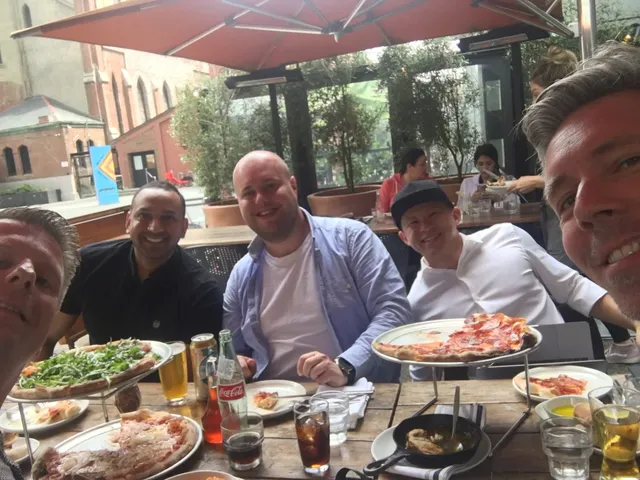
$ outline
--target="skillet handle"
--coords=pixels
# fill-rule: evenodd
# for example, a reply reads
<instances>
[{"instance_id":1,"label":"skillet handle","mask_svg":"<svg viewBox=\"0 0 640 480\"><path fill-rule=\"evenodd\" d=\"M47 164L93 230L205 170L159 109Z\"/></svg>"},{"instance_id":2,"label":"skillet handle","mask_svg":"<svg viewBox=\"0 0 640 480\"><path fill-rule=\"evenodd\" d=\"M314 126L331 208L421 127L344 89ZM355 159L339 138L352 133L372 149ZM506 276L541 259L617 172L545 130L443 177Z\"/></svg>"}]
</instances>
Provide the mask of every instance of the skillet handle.
<instances>
[{"instance_id":1,"label":"skillet handle","mask_svg":"<svg viewBox=\"0 0 640 480\"><path fill-rule=\"evenodd\" d=\"M363 473L369 476L373 476L383 472L389 468L396 464L400 461L412 455L408 453L404 453L400 451L396 451L390 456L384 459L378 460L370 463L363 469Z\"/></svg>"}]
</instances>

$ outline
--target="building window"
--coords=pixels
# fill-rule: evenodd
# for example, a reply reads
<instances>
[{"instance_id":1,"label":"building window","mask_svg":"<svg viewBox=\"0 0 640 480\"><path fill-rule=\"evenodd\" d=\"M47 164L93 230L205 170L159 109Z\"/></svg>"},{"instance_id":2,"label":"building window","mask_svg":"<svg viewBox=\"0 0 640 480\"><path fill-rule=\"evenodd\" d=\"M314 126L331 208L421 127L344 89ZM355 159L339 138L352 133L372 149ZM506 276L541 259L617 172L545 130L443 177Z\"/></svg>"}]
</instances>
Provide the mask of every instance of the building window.
<instances>
[{"instance_id":1,"label":"building window","mask_svg":"<svg viewBox=\"0 0 640 480\"><path fill-rule=\"evenodd\" d=\"M12 149L7 146L3 151L5 159L7 170L8 176L16 176L17 174L14 156Z\"/></svg>"},{"instance_id":2,"label":"building window","mask_svg":"<svg viewBox=\"0 0 640 480\"><path fill-rule=\"evenodd\" d=\"M19 147L19 153L21 161L22 166L23 174L31 174L32 172L31 164L30 159L28 148L23 145Z\"/></svg>"},{"instance_id":3,"label":"building window","mask_svg":"<svg viewBox=\"0 0 640 480\"><path fill-rule=\"evenodd\" d=\"M139 78L137 86L138 92L138 100L139 104L140 116L143 122L147 121L150 117L150 113L147 95L146 88L141 78Z\"/></svg>"},{"instance_id":4,"label":"building window","mask_svg":"<svg viewBox=\"0 0 640 480\"><path fill-rule=\"evenodd\" d=\"M79 153L83 153L84 151L84 146L83 141L79 139L75 142L76 146L76 152Z\"/></svg>"},{"instance_id":5,"label":"building window","mask_svg":"<svg viewBox=\"0 0 640 480\"><path fill-rule=\"evenodd\" d=\"M166 108L167 109L171 108L172 106L171 91L167 82L164 82L163 89L163 94L165 102Z\"/></svg>"},{"instance_id":6,"label":"building window","mask_svg":"<svg viewBox=\"0 0 640 480\"><path fill-rule=\"evenodd\" d=\"M22 8L23 19L24 27L27 28L32 27L33 24L30 10L29 6L25 4Z\"/></svg>"},{"instance_id":7,"label":"building window","mask_svg":"<svg viewBox=\"0 0 640 480\"><path fill-rule=\"evenodd\" d=\"M117 118L118 126L120 134L125 133L123 124L122 113L120 102L118 85L116 80L115 75L112 75L112 88Z\"/></svg>"},{"instance_id":8,"label":"building window","mask_svg":"<svg viewBox=\"0 0 640 480\"><path fill-rule=\"evenodd\" d=\"M89 147L95 146L94 141L92 139L88 139L87 144L88 148Z\"/></svg>"}]
</instances>

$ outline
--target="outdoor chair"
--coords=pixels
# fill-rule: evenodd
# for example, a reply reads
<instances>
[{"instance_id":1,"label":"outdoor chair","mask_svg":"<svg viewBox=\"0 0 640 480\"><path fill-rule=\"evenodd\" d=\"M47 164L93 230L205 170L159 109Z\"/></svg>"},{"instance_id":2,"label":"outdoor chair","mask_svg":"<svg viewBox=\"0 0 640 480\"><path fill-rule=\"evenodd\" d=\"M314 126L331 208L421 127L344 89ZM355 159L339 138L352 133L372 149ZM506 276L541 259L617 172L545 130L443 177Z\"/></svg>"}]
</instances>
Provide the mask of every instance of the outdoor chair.
<instances>
[{"instance_id":1,"label":"outdoor chair","mask_svg":"<svg viewBox=\"0 0 640 480\"><path fill-rule=\"evenodd\" d=\"M393 233L391 234L380 234L379 237L387 249L393 260L405 284L406 290L408 292L417 274L417 270L414 259L415 255L412 254L413 250L402 242L397 233ZM419 254L418 257L418 269L419 267Z\"/></svg>"},{"instance_id":2,"label":"outdoor chair","mask_svg":"<svg viewBox=\"0 0 640 480\"><path fill-rule=\"evenodd\" d=\"M212 274L224 292L230 274L236 263L247 253L248 245L241 245L218 246L212 245L206 245L183 248Z\"/></svg>"}]
</instances>

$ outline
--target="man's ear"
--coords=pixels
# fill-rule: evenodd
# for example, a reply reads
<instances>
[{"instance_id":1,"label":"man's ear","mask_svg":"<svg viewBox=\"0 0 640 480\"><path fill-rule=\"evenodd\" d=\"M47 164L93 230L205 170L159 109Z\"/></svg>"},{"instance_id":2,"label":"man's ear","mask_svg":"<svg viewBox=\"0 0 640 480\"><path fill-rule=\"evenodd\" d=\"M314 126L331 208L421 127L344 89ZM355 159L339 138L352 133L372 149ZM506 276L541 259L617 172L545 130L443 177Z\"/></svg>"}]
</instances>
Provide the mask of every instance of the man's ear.
<instances>
[{"instance_id":1,"label":"man's ear","mask_svg":"<svg viewBox=\"0 0 640 480\"><path fill-rule=\"evenodd\" d=\"M125 225L125 230L128 235L130 232L131 213L130 211L126 214Z\"/></svg>"},{"instance_id":2,"label":"man's ear","mask_svg":"<svg viewBox=\"0 0 640 480\"><path fill-rule=\"evenodd\" d=\"M398 233L399 237L403 242L404 243L408 246L410 246L410 245L406 236L402 230L401 229Z\"/></svg>"},{"instance_id":3,"label":"man's ear","mask_svg":"<svg viewBox=\"0 0 640 480\"><path fill-rule=\"evenodd\" d=\"M452 213L456 226L460 224L461 223L462 215L460 208L456 207L453 208L453 213Z\"/></svg>"}]
</instances>

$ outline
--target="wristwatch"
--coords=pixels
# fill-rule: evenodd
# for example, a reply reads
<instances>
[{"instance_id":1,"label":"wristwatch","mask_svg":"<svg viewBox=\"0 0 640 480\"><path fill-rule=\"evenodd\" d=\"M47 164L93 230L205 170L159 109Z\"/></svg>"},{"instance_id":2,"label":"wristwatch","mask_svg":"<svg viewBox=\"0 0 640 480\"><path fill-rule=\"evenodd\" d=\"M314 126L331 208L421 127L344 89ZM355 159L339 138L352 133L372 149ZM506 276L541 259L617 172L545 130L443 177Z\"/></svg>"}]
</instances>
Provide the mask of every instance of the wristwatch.
<instances>
[{"instance_id":1,"label":"wristwatch","mask_svg":"<svg viewBox=\"0 0 640 480\"><path fill-rule=\"evenodd\" d=\"M335 360L335 362L342 372L347 378L347 385L352 385L355 381L355 367L342 358L338 357Z\"/></svg>"}]
</instances>

